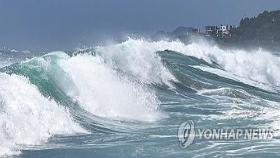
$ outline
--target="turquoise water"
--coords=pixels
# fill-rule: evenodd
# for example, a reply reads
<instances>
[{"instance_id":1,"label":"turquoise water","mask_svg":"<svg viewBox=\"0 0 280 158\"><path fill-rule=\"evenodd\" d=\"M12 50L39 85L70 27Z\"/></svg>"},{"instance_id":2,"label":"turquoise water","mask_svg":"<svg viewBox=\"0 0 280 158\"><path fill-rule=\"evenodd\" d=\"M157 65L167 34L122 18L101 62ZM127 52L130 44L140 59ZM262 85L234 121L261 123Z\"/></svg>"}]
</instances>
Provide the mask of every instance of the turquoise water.
<instances>
[{"instance_id":1,"label":"turquoise water","mask_svg":"<svg viewBox=\"0 0 280 158\"><path fill-rule=\"evenodd\" d=\"M130 39L122 43L85 49L73 52L54 52L18 60L14 55L10 64L1 68L0 81L0 98L1 102L0 121L0 139L3 143L0 147L0 156L24 157L156 157L279 157L280 142L278 137L280 114L279 102L280 68L280 58L272 53L259 49L254 51L234 50L223 50L204 41L196 42L186 45L179 42L160 41L156 42ZM272 128L275 136L270 140L197 140L186 149L180 149L177 136L177 131L180 124L190 120L194 121L197 128Z\"/></svg>"}]
</instances>

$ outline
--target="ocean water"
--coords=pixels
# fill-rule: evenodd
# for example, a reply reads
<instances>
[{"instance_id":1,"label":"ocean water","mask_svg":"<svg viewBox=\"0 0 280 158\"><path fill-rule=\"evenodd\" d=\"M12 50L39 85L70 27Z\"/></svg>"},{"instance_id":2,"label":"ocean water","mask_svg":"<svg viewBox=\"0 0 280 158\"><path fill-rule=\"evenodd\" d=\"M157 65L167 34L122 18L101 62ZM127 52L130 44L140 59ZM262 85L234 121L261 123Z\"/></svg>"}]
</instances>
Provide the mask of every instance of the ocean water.
<instances>
[{"instance_id":1,"label":"ocean water","mask_svg":"<svg viewBox=\"0 0 280 158\"><path fill-rule=\"evenodd\" d=\"M129 39L121 43L95 47L71 52L52 52L41 55L16 54L2 53L0 63L0 157L30 157L39 158L56 157L60 158L85 157L279 157L280 142L279 138L280 120L280 57L270 52L260 49L249 51L234 49L222 49L205 41L197 41L186 45L178 41L151 41L140 39ZM177 131L180 124L191 119L198 128L271 128L274 132L274 138L267 140L197 140L186 149L180 148L177 136Z\"/></svg>"}]
</instances>

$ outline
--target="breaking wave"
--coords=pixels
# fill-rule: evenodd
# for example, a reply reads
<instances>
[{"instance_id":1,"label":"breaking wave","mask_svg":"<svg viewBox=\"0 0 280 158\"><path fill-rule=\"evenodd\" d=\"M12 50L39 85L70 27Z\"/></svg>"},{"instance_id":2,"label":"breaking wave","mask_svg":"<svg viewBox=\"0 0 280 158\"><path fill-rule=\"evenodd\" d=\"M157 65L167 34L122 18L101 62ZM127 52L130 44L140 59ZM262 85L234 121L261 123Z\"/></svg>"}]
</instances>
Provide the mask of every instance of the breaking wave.
<instances>
[{"instance_id":1,"label":"breaking wave","mask_svg":"<svg viewBox=\"0 0 280 158\"><path fill-rule=\"evenodd\" d=\"M2 143L0 147L0 155L16 154L26 145L37 145L45 142L54 135L69 135L92 132L94 128L101 128L106 131L111 129L110 125L102 121L149 122L154 122L161 119L168 119L168 113L160 108L165 102L168 93L173 92L177 95L188 97L205 96L215 99L223 97L228 99L239 98L242 102L251 101L260 105L265 104L276 103L280 101L278 95L280 83L280 58L266 51L259 49L255 51L236 50L232 49L226 50L210 44L204 41L190 43L186 45L178 41L152 41L130 39L124 42L107 46L100 46L86 49L71 53L59 52L53 52L1 68L0 79L0 139ZM267 117L268 113L259 117ZM262 99L267 101L261 103Z\"/></svg>"},{"instance_id":2,"label":"breaking wave","mask_svg":"<svg viewBox=\"0 0 280 158\"><path fill-rule=\"evenodd\" d=\"M73 121L68 110L63 107L59 105L53 100L42 96L36 86L32 85L27 79L21 76L15 75L11 75L0 73L0 104L1 108L0 115L0 138L1 142L0 147L0 155L5 155L14 154L13 151L19 151L21 145L38 145L42 143L47 141L50 136L62 134L71 135L78 133L85 133L86 131Z\"/></svg>"}]
</instances>

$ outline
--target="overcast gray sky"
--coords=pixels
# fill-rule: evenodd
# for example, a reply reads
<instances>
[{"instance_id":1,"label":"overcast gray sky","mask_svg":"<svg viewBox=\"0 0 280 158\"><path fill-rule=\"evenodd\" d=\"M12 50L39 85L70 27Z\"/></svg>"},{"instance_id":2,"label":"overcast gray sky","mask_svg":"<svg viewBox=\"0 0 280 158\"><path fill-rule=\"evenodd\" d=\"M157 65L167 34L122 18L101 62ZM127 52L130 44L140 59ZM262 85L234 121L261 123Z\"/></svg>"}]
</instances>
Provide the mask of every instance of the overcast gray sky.
<instances>
[{"instance_id":1,"label":"overcast gray sky","mask_svg":"<svg viewBox=\"0 0 280 158\"><path fill-rule=\"evenodd\" d=\"M49 50L70 49L82 44L94 43L116 35L122 35L126 33L140 33L147 34L162 30L170 31L179 26L193 26L197 27L212 24L238 24L241 18L247 16L254 16L265 10L275 10L280 9L280 0L0 0L0 47L5 46L18 49L36 49Z\"/></svg>"}]
</instances>

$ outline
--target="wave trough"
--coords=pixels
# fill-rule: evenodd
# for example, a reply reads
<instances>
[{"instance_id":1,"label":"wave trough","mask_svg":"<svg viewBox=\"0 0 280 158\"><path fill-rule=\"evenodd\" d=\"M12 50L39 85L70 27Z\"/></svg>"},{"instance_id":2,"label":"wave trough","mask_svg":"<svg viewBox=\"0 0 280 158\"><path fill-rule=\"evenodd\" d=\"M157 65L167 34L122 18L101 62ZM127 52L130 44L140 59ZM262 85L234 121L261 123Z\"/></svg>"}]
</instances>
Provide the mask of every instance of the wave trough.
<instances>
[{"instance_id":1,"label":"wave trough","mask_svg":"<svg viewBox=\"0 0 280 158\"><path fill-rule=\"evenodd\" d=\"M129 39L121 43L91 48L78 52L53 52L9 65L0 69L0 141L4 143L0 144L0 156L19 154L24 147L30 145L37 145L48 143L49 138L59 135L94 134L112 133L116 134L123 133L118 130L114 131L112 126L125 125L128 134L132 124L136 131L147 130L138 139L145 139L148 133L167 133L173 130L176 135L176 129L175 125L185 119L195 119L199 122L209 121L215 127L219 121L229 126L235 121L239 121L242 128L251 125L269 126L278 131L277 121L280 115L271 111L279 111L280 61L279 57L261 49L254 51L249 51L234 49L222 49L205 41L193 42L187 45L177 41L150 41L138 39ZM101 132L92 130L100 127ZM173 149L174 144L167 144ZM135 140L127 140L132 143ZM139 125L144 127L138 129ZM262 124L257 123L262 120Z\"/></svg>"}]
</instances>

